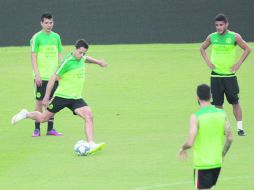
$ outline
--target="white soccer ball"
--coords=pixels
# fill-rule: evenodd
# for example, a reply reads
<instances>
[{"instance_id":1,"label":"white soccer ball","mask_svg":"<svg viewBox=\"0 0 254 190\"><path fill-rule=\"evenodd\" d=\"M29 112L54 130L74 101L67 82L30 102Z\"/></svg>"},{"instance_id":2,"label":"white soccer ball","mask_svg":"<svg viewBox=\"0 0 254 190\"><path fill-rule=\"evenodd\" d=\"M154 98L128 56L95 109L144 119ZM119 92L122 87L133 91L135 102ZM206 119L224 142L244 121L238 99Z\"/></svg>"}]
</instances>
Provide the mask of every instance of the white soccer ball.
<instances>
[{"instance_id":1,"label":"white soccer ball","mask_svg":"<svg viewBox=\"0 0 254 190\"><path fill-rule=\"evenodd\" d=\"M79 142L78 140L74 146L74 150L77 155L82 156L87 156L88 152L90 149L89 143L83 140L79 140Z\"/></svg>"}]
</instances>

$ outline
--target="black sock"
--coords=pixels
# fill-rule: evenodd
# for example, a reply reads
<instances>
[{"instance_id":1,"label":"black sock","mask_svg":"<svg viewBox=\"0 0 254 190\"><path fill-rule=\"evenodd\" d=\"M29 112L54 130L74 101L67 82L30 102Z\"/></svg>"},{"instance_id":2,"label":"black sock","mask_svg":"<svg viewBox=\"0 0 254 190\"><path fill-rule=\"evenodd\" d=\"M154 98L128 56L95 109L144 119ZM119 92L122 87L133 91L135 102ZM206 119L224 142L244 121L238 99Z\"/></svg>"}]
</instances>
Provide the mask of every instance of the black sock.
<instances>
[{"instance_id":1,"label":"black sock","mask_svg":"<svg viewBox=\"0 0 254 190\"><path fill-rule=\"evenodd\" d=\"M40 129L40 123L39 122L35 122L35 129L41 130Z\"/></svg>"},{"instance_id":2,"label":"black sock","mask_svg":"<svg viewBox=\"0 0 254 190\"><path fill-rule=\"evenodd\" d=\"M48 121L48 131L52 130L53 128L54 122L54 118L50 118Z\"/></svg>"}]
</instances>

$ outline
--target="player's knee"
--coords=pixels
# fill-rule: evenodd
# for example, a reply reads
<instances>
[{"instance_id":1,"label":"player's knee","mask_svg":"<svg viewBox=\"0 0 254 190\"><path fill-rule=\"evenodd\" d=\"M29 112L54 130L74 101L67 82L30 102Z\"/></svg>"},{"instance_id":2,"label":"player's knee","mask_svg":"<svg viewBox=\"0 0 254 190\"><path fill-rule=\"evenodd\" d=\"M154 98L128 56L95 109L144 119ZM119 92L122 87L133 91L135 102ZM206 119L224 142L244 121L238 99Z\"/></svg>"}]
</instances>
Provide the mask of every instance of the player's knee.
<instances>
[{"instance_id":1,"label":"player's knee","mask_svg":"<svg viewBox=\"0 0 254 190\"><path fill-rule=\"evenodd\" d=\"M37 122L42 123L43 123L43 119L44 118L40 117L36 119Z\"/></svg>"},{"instance_id":2,"label":"player's knee","mask_svg":"<svg viewBox=\"0 0 254 190\"><path fill-rule=\"evenodd\" d=\"M37 120L38 122L42 123L48 121L50 118L45 115L42 114L42 116L41 114Z\"/></svg>"},{"instance_id":3,"label":"player's knee","mask_svg":"<svg viewBox=\"0 0 254 190\"><path fill-rule=\"evenodd\" d=\"M43 101L37 101L36 104L35 109L36 111L40 111L41 112L43 107L42 102Z\"/></svg>"},{"instance_id":4,"label":"player's knee","mask_svg":"<svg viewBox=\"0 0 254 190\"><path fill-rule=\"evenodd\" d=\"M85 120L89 121L92 120L93 120L93 116L92 112L90 108L86 108L86 110L85 108L83 113L84 113Z\"/></svg>"}]
</instances>

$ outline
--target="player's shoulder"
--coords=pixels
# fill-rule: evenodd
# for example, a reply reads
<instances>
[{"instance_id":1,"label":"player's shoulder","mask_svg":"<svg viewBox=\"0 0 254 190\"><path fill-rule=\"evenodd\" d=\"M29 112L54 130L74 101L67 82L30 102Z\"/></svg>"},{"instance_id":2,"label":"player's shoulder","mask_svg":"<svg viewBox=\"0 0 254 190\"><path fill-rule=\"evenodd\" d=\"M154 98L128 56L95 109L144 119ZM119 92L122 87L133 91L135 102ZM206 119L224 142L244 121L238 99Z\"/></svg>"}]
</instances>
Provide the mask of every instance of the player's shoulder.
<instances>
[{"instance_id":1,"label":"player's shoulder","mask_svg":"<svg viewBox=\"0 0 254 190\"><path fill-rule=\"evenodd\" d=\"M230 31L232 34L232 36L233 34L236 40L238 39L242 39L242 37L239 33L231 31Z\"/></svg>"},{"instance_id":2,"label":"player's shoulder","mask_svg":"<svg viewBox=\"0 0 254 190\"><path fill-rule=\"evenodd\" d=\"M214 32L209 34L208 34L206 38L207 39L205 40L210 42L213 37L214 39L214 37L217 33L218 32Z\"/></svg>"},{"instance_id":3,"label":"player's shoulder","mask_svg":"<svg viewBox=\"0 0 254 190\"><path fill-rule=\"evenodd\" d=\"M238 38L240 35L236 32L229 30L227 31L227 35L235 38Z\"/></svg>"},{"instance_id":4,"label":"player's shoulder","mask_svg":"<svg viewBox=\"0 0 254 190\"><path fill-rule=\"evenodd\" d=\"M213 107L215 114L216 112L218 116L224 118L228 117L227 116L226 112L224 112L226 111L220 108L218 108L214 106L214 109Z\"/></svg>"},{"instance_id":5,"label":"player's shoulder","mask_svg":"<svg viewBox=\"0 0 254 190\"><path fill-rule=\"evenodd\" d=\"M57 33L53 31L51 31L51 35L56 36L54 37L60 38L60 35Z\"/></svg>"},{"instance_id":6,"label":"player's shoulder","mask_svg":"<svg viewBox=\"0 0 254 190\"><path fill-rule=\"evenodd\" d=\"M193 120L194 118L194 120L198 118L199 115L198 112L194 112L196 113L192 113L190 116L190 120Z\"/></svg>"},{"instance_id":7,"label":"player's shoulder","mask_svg":"<svg viewBox=\"0 0 254 190\"><path fill-rule=\"evenodd\" d=\"M229 34L238 34L236 32L229 30L226 32Z\"/></svg>"},{"instance_id":8,"label":"player's shoulder","mask_svg":"<svg viewBox=\"0 0 254 190\"><path fill-rule=\"evenodd\" d=\"M61 70L65 70L71 67L71 66L73 62L71 61L75 59L73 57L70 53L69 55L65 56L60 63L58 67L57 72L61 72Z\"/></svg>"},{"instance_id":9,"label":"player's shoulder","mask_svg":"<svg viewBox=\"0 0 254 190\"><path fill-rule=\"evenodd\" d=\"M195 113L196 116L200 116L204 114L217 113L226 114L224 110L216 107L213 105L212 105L205 107L201 108L196 112Z\"/></svg>"},{"instance_id":10,"label":"player's shoulder","mask_svg":"<svg viewBox=\"0 0 254 190\"><path fill-rule=\"evenodd\" d=\"M40 31L36 33L32 36L31 40L32 39L33 40L38 38L42 35L42 31Z\"/></svg>"},{"instance_id":11,"label":"player's shoulder","mask_svg":"<svg viewBox=\"0 0 254 190\"><path fill-rule=\"evenodd\" d=\"M60 64L67 64L72 60L74 59L72 55L73 54L69 54L63 58Z\"/></svg>"},{"instance_id":12,"label":"player's shoulder","mask_svg":"<svg viewBox=\"0 0 254 190\"><path fill-rule=\"evenodd\" d=\"M218 33L217 32L213 32L209 34L208 37L212 38L213 37L218 35Z\"/></svg>"}]
</instances>

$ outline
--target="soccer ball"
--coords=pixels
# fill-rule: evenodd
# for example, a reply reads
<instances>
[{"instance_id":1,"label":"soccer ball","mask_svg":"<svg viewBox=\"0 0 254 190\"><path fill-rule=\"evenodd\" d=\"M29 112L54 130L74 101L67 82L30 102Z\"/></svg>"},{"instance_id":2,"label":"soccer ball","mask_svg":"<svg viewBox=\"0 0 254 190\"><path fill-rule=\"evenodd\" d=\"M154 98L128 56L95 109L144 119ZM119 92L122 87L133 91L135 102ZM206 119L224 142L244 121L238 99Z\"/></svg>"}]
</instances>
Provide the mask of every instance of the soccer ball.
<instances>
[{"instance_id":1,"label":"soccer ball","mask_svg":"<svg viewBox=\"0 0 254 190\"><path fill-rule=\"evenodd\" d=\"M82 156L87 156L88 154L88 152L90 149L89 143L83 140L79 140L74 146L74 150L77 155Z\"/></svg>"}]
</instances>

